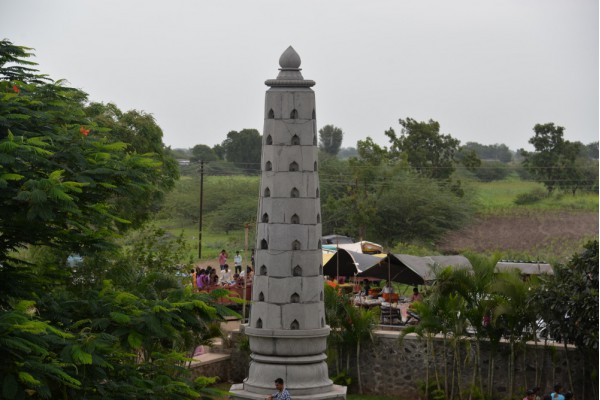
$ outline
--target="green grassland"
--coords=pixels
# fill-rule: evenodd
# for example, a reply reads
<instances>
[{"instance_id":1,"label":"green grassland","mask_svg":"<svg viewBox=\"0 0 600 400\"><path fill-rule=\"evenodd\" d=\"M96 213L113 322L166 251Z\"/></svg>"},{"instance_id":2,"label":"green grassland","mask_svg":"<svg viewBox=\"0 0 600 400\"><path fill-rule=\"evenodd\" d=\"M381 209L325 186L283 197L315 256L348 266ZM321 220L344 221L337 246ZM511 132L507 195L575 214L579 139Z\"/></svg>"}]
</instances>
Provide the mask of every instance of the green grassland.
<instances>
[{"instance_id":1,"label":"green grassland","mask_svg":"<svg viewBox=\"0 0 600 400\"><path fill-rule=\"evenodd\" d=\"M471 181L469 185L475 193L479 206L479 211L483 214L496 214L517 213L524 210L553 211L559 210L570 211L576 210L585 211L598 211L599 201L598 193L579 192L575 195L564 193L557 193L546 197L535 203L526 205L518 205L514 202L518 195L529 193L535 191L546 191L544 187L541 183L530 181L523 181L515 174L502 181L484 182Z\"/></svg>"},{"instance_id":2,"label":"green grassland","mask_svg":"<svg viewBox=\"0 0 600 400\"><path fill-rule=\"evenodd\" d=\"M477 215L487 217L508 217L536 213L577 212L598 213L598 193L580 192L573 196L567 193L556 193L547 197L543 184L522 180L514 173L507 178L501 181L481 182L473 180L463 181L465 189L477 199ZM228 207L235 207L241 203L251 207L255 207L258 188L258 177L238 176L209 176L204 181L204 217L202 240L202 260L210 260L216 258L221 249L226 249L230 254L236 250L253 249L255 240L254 226L249 226L247 246L242 221L237 228L232 228L227 232L219 228L218 219L214 217L215 212L227 212ZM167 197L166 208L177 211L179 217L171 217L175 214L161 213L155 222L174 236L182 235L189 245L189 260L198 260L198 251L199 179L182 177L174 191ZM541 199L533 203L524 205L514 204L517 196L533 192L542 193ZM249 260L249 253L244 259Z\"/></svg>"}]
</instances>

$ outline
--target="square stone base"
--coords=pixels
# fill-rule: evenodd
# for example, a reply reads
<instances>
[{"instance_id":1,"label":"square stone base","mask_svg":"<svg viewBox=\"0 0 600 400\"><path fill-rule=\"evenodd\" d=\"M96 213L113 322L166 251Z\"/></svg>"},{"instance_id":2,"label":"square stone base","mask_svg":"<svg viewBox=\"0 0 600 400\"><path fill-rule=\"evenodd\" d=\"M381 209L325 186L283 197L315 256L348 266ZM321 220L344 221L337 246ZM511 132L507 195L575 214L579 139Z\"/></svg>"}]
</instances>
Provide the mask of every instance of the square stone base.
<instances>
[{"instance_id":1,"label":"square stone base","mask_svg":"<svg viewBox=\"0 0 600 400\"><path fill-rule=\"evenodd\" d=\"M295 395L291 392L290 394L293 400L317 400L334 399L345 400L346 398L347 386L333 385L332 390L326 393L318 394L314 394L303 396ZM232 400L263 400L268 396L275 392L275 387L271 392L263 394L252 393L244 390L243 383L232 385L230 392L232 393L229 398Z\"/></svg>"}]
</instances>

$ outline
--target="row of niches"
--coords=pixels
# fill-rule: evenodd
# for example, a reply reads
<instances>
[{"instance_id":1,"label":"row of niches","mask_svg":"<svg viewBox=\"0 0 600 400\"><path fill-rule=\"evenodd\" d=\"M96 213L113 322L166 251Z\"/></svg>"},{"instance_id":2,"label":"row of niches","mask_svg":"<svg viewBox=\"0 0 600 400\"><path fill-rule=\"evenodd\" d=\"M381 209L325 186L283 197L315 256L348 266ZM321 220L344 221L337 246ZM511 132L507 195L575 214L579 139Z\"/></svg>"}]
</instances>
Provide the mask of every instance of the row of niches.
<instances>
[{"instance_id":1,"label":"row of niches","mask_svg":"<svg viewBox=\"0 0 600 400\"><path fill-rule=\"evenodd\" d=\"M303 271L301 266L300 265L296 265L292 270L291 272L293 277L302 277L303 275ZM259 269L259 275L262 276L268 276L268 269L266 265L262 265ZM323 266L319 264L319 276L323 276Z\"/></svg>"},{"instance_id":2,"label":"row of niches","mask_svg":"<svg viewBox=\"0 0 600 400\"><path fill-rule=\"evenodd\" d=\"M288 115L286 115L276 116L274 111L271 107L267 113L267 118L270 119L299 119L299 113L296 109L292 109ZM316 113L314 109L313 108L310 120L311 119L315 120L316 118ZM308 118L303 118L306 119L310 119Z\"/></svg>"},{"instance_id":3,"label":"row of niches","mask_svg":"<svg viewBox=\"0 0 600 400\"><path fill-rule=\"evenodd\" d=\"M289 223L292 224L301 224L300 218L297 214L293 214L290 219ZM269 217L268 213L263 213L261 220L262 223L269 223ZM317 224L321 223L321 219L320 214L317 214L316 218L316 222ZM281 223L287 223L286 221L282 221Z\"/></svg>"},{"instance_id":4,"label":"row of niches","mask_svg":"<svg viewBox=\"0 0 600 400\"><path fill-rule=\"evenodd\" d=\"M294 161L289 164L287 172L297 172L300 171L299 164L295 161ZM265 171L271 171L273 170L273 166L271 161L267 161L265 164ZM318 167L318 165L317 161L315 161L313 167L313 171L308 171L311 172L316 172ZM279 171L281 172L285 172L287 171Z\"/></svg>"},{"instance_id":5,"label":"row of niches","mask_svg":"<svg viewBox=\"0 0 600 400\"><path fill-rule=\"evenodd\" d=\"M298 250L302 250L302 245L300 241L296 240L294 240L291 244L291 248L290 250L294 251ZM262 250L268 250L269 248L268 242L265 238L260 241L260 247L258 247ZM317 243L317 249L322 249L322 244L320 238Z\"/></svg>"},{"instance_id":6,"label":"row of niches","mask_svg":"<svg viewBox=\"0 0 600 400\"><path fill-rule=\"evenodd\" d=\"M300 139L299 135L294 134L290 140L289 145L301 145ZM273 145L273 139L271 135L270 134L266 136L265 140L265 144L268 145ZM313 141L312 145L315 146L317 145L317 136L313 134Z\"/></svg>"},{"instance_id":7,"label":"row of niches","mask_svg":"<svg viewBox=\"0 0 600 400\"><path fill-rule=\"evenodd\" d=\"M300 303L300 295L297 293L293 293L290 297L289 303ZM264 302L265 300L265 296L262 291L261 293L260 291L258 298L258 302ZM324 299L324 295L322 291L321 290L319 298L320 296L320 298L321 303Z\"/></svg>"},{"instance_id":8,"label":"row of niches","mask_svg":"<svg viewBox=\"0 0 600 400\"><path fill-rule=\"evenodd\" d=\"M293 320L289 328L291 330L298 330L300 329L300 325L297 320ZM260 329L264 328L263 327L263 323L261 318L257 318L256 324L255 328ZM323 317L321 319L321 328L325 328L325 321Z\"/></svg>"},{"instance_id":9,"label":"row of niches","mask_svg":"<svg viewBox=\"0 0 600 400\"><path fill-rule=\"evenodd\" d=\"M291 189L290 194L290 198L299 198L300 196L299 190L295 187ZM269 188L270 187L266 187L263 192L263 197L267 198L271 197L271 192ZM315 192L315 198L319 198L320 194L319 188L317 188Z\"/></svg>"}]
</instances>

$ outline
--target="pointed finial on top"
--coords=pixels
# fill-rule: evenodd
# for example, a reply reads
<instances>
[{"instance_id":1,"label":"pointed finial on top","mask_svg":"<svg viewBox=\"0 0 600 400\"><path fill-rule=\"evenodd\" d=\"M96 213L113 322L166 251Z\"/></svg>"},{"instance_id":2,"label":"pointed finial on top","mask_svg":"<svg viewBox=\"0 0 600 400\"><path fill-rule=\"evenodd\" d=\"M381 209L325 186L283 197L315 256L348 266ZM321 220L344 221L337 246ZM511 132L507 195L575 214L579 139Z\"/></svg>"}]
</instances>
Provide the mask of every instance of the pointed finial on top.
<instances>
[{"instance_id":1,"label":"pointed finial on top","mask_svg":"<svg viewBox=\"0 0 600 400\"><path fill-rule=\"evenodd\" d=\"M315 82L311 80L305 80L302 75L300 65L301 65L301 61L300 57L293 47L289 46L282 54L279 59L280 71L276 79L270 79L264 82L266 85L272 87L296 87L309 88L315 85Z\"/></svg>"},{"instance_id":2,"label":"pointed finial on top","mask_svg":"<svg viewBox=\"0 0 600 400\"><path fill-rule=\"evenodd\" d=\"M279 60L280 67L283 69L297 69L300 67L301 61L300 57L296 51L295 51L291 45L282 54Z\"/></svg>"}]
</instances>

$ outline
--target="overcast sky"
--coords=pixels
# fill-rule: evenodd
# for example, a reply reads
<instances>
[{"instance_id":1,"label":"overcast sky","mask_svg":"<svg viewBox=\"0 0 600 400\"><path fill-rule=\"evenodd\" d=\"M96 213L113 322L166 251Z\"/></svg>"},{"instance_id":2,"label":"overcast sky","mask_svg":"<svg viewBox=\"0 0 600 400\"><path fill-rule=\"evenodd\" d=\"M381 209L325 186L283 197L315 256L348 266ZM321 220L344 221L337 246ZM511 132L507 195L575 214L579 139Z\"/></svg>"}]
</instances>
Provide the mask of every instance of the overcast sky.
<instances>
[{"instance_id":1,"label":"overcast sky","mask_svg":"<svg viewBox=\"0 0 600 400\"><path fill-rule=\"evenodd\" d=\"M39 69L54 79L67 79L71 85L87 92L91 101L112 102L123 110L136 109L152 113L164 132L164 142L174 148L188 148L201 143L211 146L223 142L228 131L255 128L262 132L265 80L277 77L281 53L291 44L300 55L304 78L316 80L317 127L332 124L344 129L343 147L356 147L356 142L369 136L379 145L389 145L384 131L392 126L399 134L398 118L433 119L441 123L441 131L464 142L473 141L485 144L506 143L511 149L528 148L534 124L550 122L566 127L565 139L587 143L598 140L599 112L599 87L598 0L391 0L387 1L367 0L222 0L216 1L150 0L0 0L0 35L16 44L35 48Z\"/></svg>"}]
</instances>

